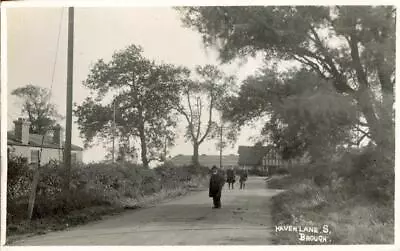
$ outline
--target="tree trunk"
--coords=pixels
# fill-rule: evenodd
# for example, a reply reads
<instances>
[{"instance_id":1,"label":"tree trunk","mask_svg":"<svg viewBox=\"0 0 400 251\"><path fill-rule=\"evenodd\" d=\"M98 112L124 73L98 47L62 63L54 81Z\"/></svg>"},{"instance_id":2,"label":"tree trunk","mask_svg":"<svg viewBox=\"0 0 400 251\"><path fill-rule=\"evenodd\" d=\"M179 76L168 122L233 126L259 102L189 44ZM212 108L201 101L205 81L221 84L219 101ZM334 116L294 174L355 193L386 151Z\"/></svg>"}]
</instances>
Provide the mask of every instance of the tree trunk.
<instances>
[{"instance_id":1,"label":"tree trunk","mask_svg":"<svg viewBox=\"0 0 400 251\"><path fill-rule=\"evenodd\" d=\"M144 126L143 125L140 129L140 133L141 149L141 159L144 167L147 168L149 167L149 162L147 158L147 147L146 138L144 130Z\"/></svg>"},{"instance_id":2,"label":"tree trunk","mask_svg":"<svg viewBox=\"0 0 400 251\"><path fill-rule=\"evenodd\" d=\"M196 166L199 166L199 146L198 142L194 142L193 147L193 153L192 160L192 164Z\"/></svg>"},{"instance_id":3,"label":"tree trunk","mask_svg":"<svg viewBox=\"0 0 400 251\"><path fill-rule=\"evenodd\" d=\"M376 143L378 147L383 153L386 151L394 151L394 128L392 119L391 112L386 111L388 104L386 104L386 107L381 111L374 106L372 100L374 100L371 93L369 89L365 88L362 92L358 93L356 98L359 106L366 119L371 135L371 139Z\"/></svg>"},{"instance_id":4,"label":"tree trunk","mask_svg":"<svg viewBox=\"0 0 400 251\"><path fill-rule=\"evenodd\" d=\"M149 162L147 156L147 145L145 131L145 127L143 119L143 114L141 109L139 109L139 133L141 144L141 159L144 167L147 168L149 167Z\"/></svg>"}]
</instances>

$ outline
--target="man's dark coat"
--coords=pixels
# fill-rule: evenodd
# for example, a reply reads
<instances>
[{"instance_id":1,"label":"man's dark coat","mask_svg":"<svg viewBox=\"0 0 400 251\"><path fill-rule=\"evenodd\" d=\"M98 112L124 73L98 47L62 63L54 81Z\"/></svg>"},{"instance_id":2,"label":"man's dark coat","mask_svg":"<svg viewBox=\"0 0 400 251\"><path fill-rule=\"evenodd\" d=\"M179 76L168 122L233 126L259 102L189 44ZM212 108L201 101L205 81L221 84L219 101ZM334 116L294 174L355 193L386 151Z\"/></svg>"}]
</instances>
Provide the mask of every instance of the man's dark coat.
<instances>
[{"instance_id":1,"label":"man's dark coat","mask_svg":"<svg viewBox=\"0 0 400 251\"><path fill-rule=\"evenodd\" d=\"M241 174L240 175L240 182L245 182L247 180L248 176L248 174L246 170L242 170Z\"/></svg>"},{"instance_id":2,"label":"man's dark coat","mask_svg":"<svg viewBox=\"0 0 400 251\"><path fill-rule=\"evenodd\" d=\"M224 184L225 181L223 176L218 172L216 174L212 174L210 178L209 193L209 197L216 197L214 196L220 197L221 195L222 188Z\"/></svg>"},{"instance_id":3,"label":"man's dark coat","mask_svg":"<svg viewBox=\"0 0 400 251\"><path fill-rule=\"evenodd\" d=\"M235 174L234 170L229 169L227 172L227 182L230 183L234 183L235 181Z\"/></svg>"}]
</instances>

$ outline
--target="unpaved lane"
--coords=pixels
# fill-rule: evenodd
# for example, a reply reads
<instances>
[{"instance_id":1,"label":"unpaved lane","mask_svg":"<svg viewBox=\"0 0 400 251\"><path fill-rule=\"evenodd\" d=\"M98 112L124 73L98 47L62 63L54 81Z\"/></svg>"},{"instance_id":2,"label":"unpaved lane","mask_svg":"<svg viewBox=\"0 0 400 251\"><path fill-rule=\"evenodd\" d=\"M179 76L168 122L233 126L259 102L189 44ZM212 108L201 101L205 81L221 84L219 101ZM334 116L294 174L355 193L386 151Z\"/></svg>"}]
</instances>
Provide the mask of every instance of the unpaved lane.
<instances>
[{"instance_id":1,"label":"unpaved lane","mask_svg":"<svg viewBox=\"0 0 400 251\"><path fill-rule=\"evenodd\" d=\"M265 245L270 244L271 233L274 229L270 217L270 198L280 191L266 189L265 181L259 177L250 177L246 190L239 190L237 185L234 190L228 190L226 185L222 195L222 209L211 209L212 201L207 191L199 192L149 208L132 211L97 222L73 228L67 231L55 232L18 241L12 245Z\"/></svg>"}]
</instances>

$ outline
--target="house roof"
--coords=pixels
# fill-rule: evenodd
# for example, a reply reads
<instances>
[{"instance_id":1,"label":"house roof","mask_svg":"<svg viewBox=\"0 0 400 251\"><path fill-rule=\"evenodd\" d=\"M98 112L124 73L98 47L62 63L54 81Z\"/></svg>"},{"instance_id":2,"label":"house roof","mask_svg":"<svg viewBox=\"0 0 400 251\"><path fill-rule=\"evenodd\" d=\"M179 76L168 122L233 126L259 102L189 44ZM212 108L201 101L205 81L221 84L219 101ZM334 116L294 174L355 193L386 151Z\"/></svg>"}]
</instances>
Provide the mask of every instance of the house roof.
<instances>
[{"instance_id":1,"label":"house roof","mask_svg":"<svg viewBox=\"0 0 400 251\"><path fill-rule=\"evenodd\" d=\"M199 155L199 161L200 165L204 166L211 167L214 165L219 166L220 162L220 156L218 155ZM177 155L168 161L177 166L189 165L192 164L192 155ZM237 166L238 162L239 156L235 155L223 155L222 158L222 165L225 166Z\"/></svg>"},{"instance_id":2,"label":"house roof","mask_svg":"<svg viewBox=\"0 0 400 251\"><path fill-rule=\"evenodd\" d=\"M239 146L239 151L238 149L239 157L239 165L247 165L254 166L261 165L262 163L262 159L270 149L270 147L262 146Z\"/></svg>"},{"instance_id":3,"label":"house roof","mask_svg":"<svg viewBox=\"0 0 400 251\"><path fill-rule=\"evenodd\" d=\"M29 134L29 140L28 144L23 144L15 135L13 131L8 131L7 134L7 145L27 146L36 147L40 147L42 143L42 135L36 134ZM50 136L45 136L45 138L43 144L43 148L61 149L58 145L54 143L52 137ZM84 149L83 148L73 144L71 144L71 150L77 151L81 151Z\"/></svg>"}]
</instances>

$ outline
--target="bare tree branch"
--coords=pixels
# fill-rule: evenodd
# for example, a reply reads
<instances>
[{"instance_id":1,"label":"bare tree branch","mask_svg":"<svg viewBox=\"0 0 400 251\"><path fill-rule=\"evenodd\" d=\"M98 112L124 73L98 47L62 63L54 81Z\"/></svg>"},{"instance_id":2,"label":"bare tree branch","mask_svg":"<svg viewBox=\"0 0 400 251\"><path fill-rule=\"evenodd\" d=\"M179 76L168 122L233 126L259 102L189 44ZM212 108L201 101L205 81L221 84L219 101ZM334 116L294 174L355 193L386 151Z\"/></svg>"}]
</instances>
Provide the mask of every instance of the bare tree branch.
<instances>
[{"instance_id":1,"label":"bare tree branch","mask_svg":"<svg viewBox=\"0 0 400 251\"><path fill-rule=\"evenodd\" d=\"M199 144L201 144L205 139L209 132L211 128L212 122L212 113L214 106L214 101L215 97L213 93L214 89L214 84L212 84L213 86L211 87L210 94L210 101L209 114L209 118L207 128L205 133L201 139L199 140Z\"/></svg>"},{"instance_id":2,"label":"bare tree branch","mask_svg":"<svg viewBox=\"0 0 400 251\"><path fill-rule=\"evenodd\" d=\"M197 100L197 104L198 112L197 110L198 118L197 133L196 138L197 140L200 136L201 126L201 117L202 107L203 109L202 105L201 100L198 96Z\"/></svg>"},{"instance_id":3,"label":"bare tree branch","mask_svg":"<svg viewBox=\"0 0 400 251\"><path fill-rule=\"evenodd\" d=\"M358 139L356 145L359 146L360 144L365 138L366 137L370 138L371 137L367 134L363 134L365 135L362 135L360 139Z\"/></svg>"},{"instance_id":4,"label":"bare tree branch","mask_svg":"<svg viewBox=\"0 0 400 251\"><path fill-rule=\"evenodd\" d=\"M317 64L313 62L309 59L304 56L293 55L294 59L304 64L309 66L319 74L321 78L326 79L328 79L325 75L321 70Z\"/></svg>"},{"instance_id":5,"label":"bare tree branch","mask_svg":"<svg viewBox=\"0 0 400 251\"><path fill-rule=\"evenodd\" d=\"M183 107L177 106L175 108L176 112L177 111L183 115L186 119L189 125L189 129L190 133L194 140L195 137L193 136L195 136L193 130L193 125L191 121L191 117L188 114Z\"/></svg>"},{"instance_id":6,"label":"bare tree branch","mask_svg":"<svg viewBox=\"0 0 400 251\"><path fill-rule=\"evenodd\" d=\"M357 126L355 129L359 132L360 132L364 135L368 135L366 136L371 137L371 134L370 133L363 130Z\"/></svg>"}]
</instances>

